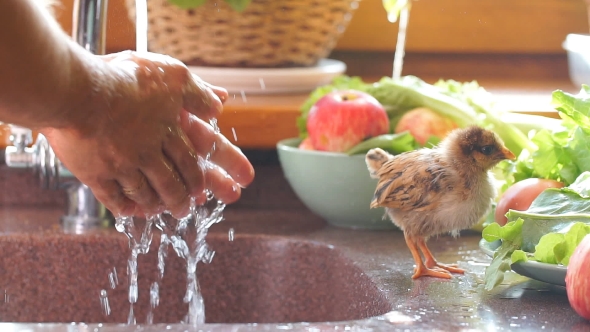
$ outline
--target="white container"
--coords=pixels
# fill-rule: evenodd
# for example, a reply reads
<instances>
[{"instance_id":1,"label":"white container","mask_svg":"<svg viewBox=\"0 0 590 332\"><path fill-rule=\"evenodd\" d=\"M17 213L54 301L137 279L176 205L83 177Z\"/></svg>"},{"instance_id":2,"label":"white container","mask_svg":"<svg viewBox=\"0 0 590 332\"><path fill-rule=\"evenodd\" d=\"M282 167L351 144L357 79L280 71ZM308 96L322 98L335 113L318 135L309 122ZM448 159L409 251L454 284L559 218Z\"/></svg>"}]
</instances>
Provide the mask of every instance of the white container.
<instances>
[{"instance_id":1,"label":"white container","mask_svg":"<svg viewBox=\"0 0 590 332\"><path fill-rule=\"evenodd\" d=\"M568 57L569 75L571 80L575 85L580 86L584 84L590 85L590 35L582 34L568 34L562 46L567 52Z\"/></svg>"}]
</instances>

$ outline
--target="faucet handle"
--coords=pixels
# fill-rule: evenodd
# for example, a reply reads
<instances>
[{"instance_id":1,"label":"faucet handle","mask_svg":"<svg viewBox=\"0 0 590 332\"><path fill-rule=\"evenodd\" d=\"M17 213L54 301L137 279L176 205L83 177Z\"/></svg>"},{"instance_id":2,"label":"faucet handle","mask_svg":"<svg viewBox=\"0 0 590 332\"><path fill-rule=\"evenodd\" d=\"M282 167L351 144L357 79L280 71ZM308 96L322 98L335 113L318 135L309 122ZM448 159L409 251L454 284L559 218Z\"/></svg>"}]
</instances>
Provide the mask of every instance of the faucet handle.
<instances>
[{"instance_id":1,"label":"faucet handle","mask_svg":"<svg viewBox=\"0 0 590 332\"><path fill-rule=\"evenodd\" d=\"M32 131L28 128L10 124L9 126L11 134L10 135L10 142L21 151L22 151L33 142Z\"/></svg>"},{"instance_id":2,"label":"faucet handle","mask_svg":"<svg viewBox=\"0 0 590 332\"><path fill-rule=\"evenodd\" d=\"M5 150L5 162L9 167L20 168L26 168L33 167L36 162L36 154L33 148L27 147L33 142L31 129L14 125L9 125L11 134L10 135L10 142L14 145L7 146Z\"/></svg>"}]
</instances>

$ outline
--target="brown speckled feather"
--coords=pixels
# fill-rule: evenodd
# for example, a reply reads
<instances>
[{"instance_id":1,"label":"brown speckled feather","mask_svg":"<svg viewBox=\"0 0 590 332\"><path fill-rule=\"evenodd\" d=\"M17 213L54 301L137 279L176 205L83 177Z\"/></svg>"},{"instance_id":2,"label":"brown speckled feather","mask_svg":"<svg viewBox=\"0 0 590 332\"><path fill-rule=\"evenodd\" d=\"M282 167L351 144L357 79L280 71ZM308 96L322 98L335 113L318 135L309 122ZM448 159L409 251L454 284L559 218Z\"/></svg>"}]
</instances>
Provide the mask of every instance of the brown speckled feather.
<instances>
[{"instance_id":1,"label":"brown speckled feather","mask_svg":"<svg viewBox=\"0 0 590 332\"><path fill-rule=\"evenodd\" d=\"M419 150L402 154L384 163L377 173L379 181L370 207L385 207L397 209L404 211L416 211L431 210L437 207L440 200L440 195L453 189L451 184L448 180L448 166L436 151Z\"/></svg>"}]
</instances>

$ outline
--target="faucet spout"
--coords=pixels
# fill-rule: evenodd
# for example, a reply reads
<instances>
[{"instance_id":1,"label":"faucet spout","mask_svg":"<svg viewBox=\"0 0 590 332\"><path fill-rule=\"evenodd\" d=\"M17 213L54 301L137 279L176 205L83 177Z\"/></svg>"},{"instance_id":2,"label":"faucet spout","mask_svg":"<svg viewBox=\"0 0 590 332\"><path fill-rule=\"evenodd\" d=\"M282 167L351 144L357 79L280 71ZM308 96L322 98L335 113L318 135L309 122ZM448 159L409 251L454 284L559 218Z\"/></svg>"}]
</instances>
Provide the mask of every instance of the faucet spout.
<instances>
[{"instance_id":1,"label":"faucet spout","mask_svg":"<svg viewBox=\"0 0 590 332\"><path fill-rule=\"evenodd\" d=\"M75 0L74 4L73 19L73 32L72 36L75 41L93 54L101 55L105 55L106 35L106 27L108 0Z\"/></svg>"}]
</instances>

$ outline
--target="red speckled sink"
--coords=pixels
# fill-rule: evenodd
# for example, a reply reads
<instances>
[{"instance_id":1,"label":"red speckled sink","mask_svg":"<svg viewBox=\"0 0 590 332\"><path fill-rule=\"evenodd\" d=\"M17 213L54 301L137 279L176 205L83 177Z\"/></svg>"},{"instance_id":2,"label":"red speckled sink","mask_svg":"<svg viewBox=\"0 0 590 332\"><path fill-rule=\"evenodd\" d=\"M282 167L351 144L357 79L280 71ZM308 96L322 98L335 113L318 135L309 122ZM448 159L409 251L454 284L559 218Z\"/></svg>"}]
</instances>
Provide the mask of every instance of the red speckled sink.
<instances>
[{"instance_id":1,"label":"red speckled sink","mask_svg":"<svg viewBox=\"0 0 590 332\"><path fill-rule=\"evenodd\" d=\"M208 237L209 246L217 252L211 264L199 264L199 278L206 309L206 322L211 323L244 323L313 322L361 319L385 313L391 306L368 277L348 259L331 246L302 240L292 240L270 236L237 234L234 240L230 242L226 233L215 233ZM111 322L126 323L128 314L126 260L129 252L124 235L113 231L92 235L70 235L58 234L15 235L0 237L0 290L7 295L0 297L0 316L2 321L19 322ZM183 261L170 250L164 279L160 287L160 305L154 312L154 323L179 323L187 313L187 307L182 301L186 285ZM149 302L149 285L156 280L156 256L158 239L154 238L150 254L138 258L139 280L139 300L135 310L137 323L145 323ZM103 315L99 299L100 289L108 290L111 316ZM109 285L108 274L114 266L118 273L119 285L112 290Z\"/></svg>"}]
</instances>

